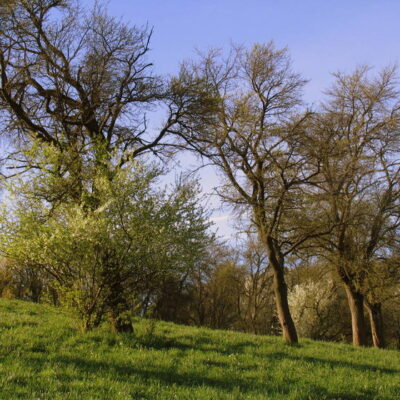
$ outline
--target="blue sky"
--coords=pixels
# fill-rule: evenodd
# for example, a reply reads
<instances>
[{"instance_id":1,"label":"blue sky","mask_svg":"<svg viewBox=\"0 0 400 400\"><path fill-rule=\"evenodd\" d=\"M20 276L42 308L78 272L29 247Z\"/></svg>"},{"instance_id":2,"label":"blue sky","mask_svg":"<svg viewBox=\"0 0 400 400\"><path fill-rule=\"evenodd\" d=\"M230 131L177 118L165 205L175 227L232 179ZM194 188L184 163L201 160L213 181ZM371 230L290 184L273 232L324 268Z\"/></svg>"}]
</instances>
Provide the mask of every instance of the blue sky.
<instances>
[{"instance_id":1,"label":"blue sky","mask_svg":"<svg viewBox=\"0 0 400 400\"><path fill-rule=\"evenodd\" d=\"M195 48L204 50L210 47L227 47L232 42L246 45L273 40L279 48L287 46L293 59L295 69L310 81L305 90L305 101L316 104L331 81L331 73L340 70L349 72L358 65L365 64L378 68L399 62L400 52L400 0L213 0L109 0L109 10L113 15L122 16L124 20L137 25L149 24L154 27L151 58L154 62L157 72L171 74L177 71L180 61L193 56ZM232 232L224 210L219 210L215 214L221 235L227 235ZM201 174L205 190L209 192L218 181L213 172L205 170ZM89 5L89 0L82 1Z\"/></svg>"},{"instance_id":2,"label":"blue sky","mask_svg":"<svg viewBox=\"0 0 400 400\"><path fill-rule=\"evenodd\" d=\"M321 89L325 88L330 80L330 73L340 70L352 70L357 64L367 64L378 67L399 61L400 53L400 0L226 0L109 0L109 8L111 13L139 25L147 23L155 28L152 43L152 56L160 72L173 73L177 68L180 61L192 55L195 47L202 49L215 46L226 47L232 42L248 45L257 42L265 42L272 39L279 47L288 46L294 62L295 68L311 81L306 91L306 99L311 102L319 100Z\"/></svg>"}]
</instances>

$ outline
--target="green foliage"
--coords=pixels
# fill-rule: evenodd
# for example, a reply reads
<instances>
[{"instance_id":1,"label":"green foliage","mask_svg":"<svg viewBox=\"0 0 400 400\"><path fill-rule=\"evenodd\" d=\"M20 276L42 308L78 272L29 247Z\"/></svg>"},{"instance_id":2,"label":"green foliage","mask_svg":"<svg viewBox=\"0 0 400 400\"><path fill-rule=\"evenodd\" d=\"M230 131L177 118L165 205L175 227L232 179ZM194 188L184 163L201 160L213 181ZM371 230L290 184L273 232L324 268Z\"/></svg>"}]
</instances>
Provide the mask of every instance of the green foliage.
<instances>
[{"instance_id":1,"label":"green foliage","mask_svg":"<svg viewBox=\"0 0 400 400\"><path fill-rule=\"evenodd\" d=\"M14 194L14 201L3 205L1 220L0 248L7 258L20 265L29 265L35 269L44 271L53 278L59 292L61 302L74 308L82 318L87 329L99 324L104 314L119 307L117 303L110 304L113 291L123 298L123 303L132 304L140 288L158 285L160 281L170 274L186 272L201 255L210 239L207 233L208 223L203 209L196 204L198 189L193 182L179 182L169 191L155 188L160 171L136 163L132 163L120 170L111 181L99 173L92 177L92 187L83 190L81 201L55 203L44 200L36 188L54 184L54 176L42 171L30 181L10 181L8 188L10 193ZM127 312L129 306L119 312Z\"/></svg>"},{"instance_id":2,"label":"green foliage","mask_svg":"<svg viewBox=\"0 0 400 400\"><path fill-rule=\"evenodd\" d=\"M0 347L1 399L52 399L57 400L92 399L207 400L213 399L228 400L279 400L340 400L394 400L400 397L398 378L400 374L399 353L394 351L373 349L355 349L347 345L332 344L302 340L298 346L285 345L280 338L194 328L158 322L151 337L147 337L149 323L145 320L136 320L136 335L115 335L103 327L88 333L82 333L76 329L70 315L50 307L17 301L1 300L0 301L1 338Z\"/></svg>"}]
</instances>

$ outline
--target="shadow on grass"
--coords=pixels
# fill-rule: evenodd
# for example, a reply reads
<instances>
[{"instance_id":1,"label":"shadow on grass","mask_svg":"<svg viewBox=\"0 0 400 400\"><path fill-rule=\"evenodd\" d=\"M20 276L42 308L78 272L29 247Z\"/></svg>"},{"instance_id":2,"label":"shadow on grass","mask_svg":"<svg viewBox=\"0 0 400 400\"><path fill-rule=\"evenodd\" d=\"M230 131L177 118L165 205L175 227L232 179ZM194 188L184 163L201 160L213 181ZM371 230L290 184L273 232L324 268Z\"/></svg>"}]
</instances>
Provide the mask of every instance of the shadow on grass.
<instances>
[{"instance_id":1,"label":"shadow on grass","mask_svg":"<svg viewBox=\"0 0 400 400\"><path fill-rule=\"evenodd\" d=\"M359 364L347 361L339 360L334 360L322 359L314 357L306 356L300 356L292 355L287 353L279 352L267 354L264 356L269 359L276 360L288 359L289 360L301 362L306 362L314 364L317 367L321 366L324 367L330 367L331 369L340 368L351 368L351 369L363 372L377 372L385 374L400 374L400 370L398 369L379 367L373 366L366 364Z\"/></svg>"},{"instance_id":2,"label":"shadow on grass","mask_svg":"<svg viewBox=\"0 0 400 400\"><path fill-rule=\"evenodd\" d=\"M207 376L203 371L190 370L178 372L176 368L164 367L153 367L149 365L132 365L134 364L92 360L74 356L59 356L52 360L59 370L56 378L62 381L65 387L69 387L68 382L76 381L76 377L71 377L63 372L67 370L75 370L79 376L84 376L87 380L102 378L106 381L117 379L131 385L139 378L144 384L154 386L155 382L157 387L168 386L173 386L193 389L206 387L227 393L240 391L243 395L263 395L267 398L274 394L286 396L296 389L298 382L287 378L282 382L276 382L273 377L266 377L262 379L255 377L239 377L228 373L223 373L223 369L227 367L224 363L212 362L210 366L215 366L221 368L221 373L216 377ZM323 387L311 384L304 385L303 381L304 393L298 393L297 400L333 400L337 399L344 400L370 400L377 399L378 393L369 389L364 389L361 394L353 393L345 393L337 391L330 391ZM41 363L49 363L44 360L32 359L37 368L41 368ZM17 384L29 387L29 380L20 380ZM325 361L305 357L306 361L318 363ZM150 394L144 394L144 399L151 399ZM388 369L380 372L389 373L394 372ZM274 357L279 357L279 353L275 353ZM327 362L335 366L335 362L331 363ZM135 390L133 384L131 390ZM346 365L340 362L341 366Z\"/></svg>"},{"instance_id":3,"label":"shadow on grass","mask_svg":"<svg viewBox=\"0 0 400 400\"><path fill-rule=\"evenodd\" d=\"M196 360L197 366L179 371L176 367L162 366L154 366L150 364L135 364L127 359L126 362L87 359L82 355L56 355L50 360L43 356L45 349L39 345L29 350L33 353L23 360L37 372L52 365L57 372L54 378L62 382L68 392L70 383L82 377L82 381L103 379L105 383L117 380L126 383L127 390L136 390L134 386L135 380L144 381L145 385L160 387L174 386L193 389L206 387L230 394L236 391L248 396L252 394L265 396L266 399L275 394L287 396L294 390L298 390L299 382L289 378L278 382L268 371L268 361L274 362L279 366L278 361L287 360L304 363L310 363L312 368L327 367L332 369L339 368L347 368L363 372L378 372L384 374L398 374L399 370L379 367L351 362L296 355L286 352L256 353L257 344L248 340L233 343L225 342L218 343L216 338L207 334L196 336L185 335L171 338L160 335L154 335L150 337L143 337L121 336L122 340L132 347L139 346L160 350L196 351L203 353L211 352L222 355L245 354L246 349L251 348L258 363L243 369L250 370L260 365L259 360L265 360L265 372L262 378L258 376L243 376L231 370L230 359L222 360ZM302 381L304 392L298 394L297 400L373 400L378 398L378 392L370 389L365 389L361 395L356 393L342 393L338 391L328 391L325 387L317 386L310 382ZM28 391L32 386L32 381L27 378L14 383ZM45 382L35 380L35 390L46 390ZM151 395L143 392L132 398L152 399ZM104 342L100 337L85 338L94 342ZM108 339L110 347L118 338L114 337ZM85 385L75 387L78 392L85 390ZM68 375L66 371L77 371L77 376ZM173 356L178 358L185 355L179 354ZM213 377L209 371L214 368ZM237 366L237 370L242 370L242 366ZM15 394L14 398L24 398ZM76 390L70 387L71 392ZM111 391L113 386L108 386ZM219 369L216 374L215 368Z\"/></svg>"},{"instance_id":4,"label":"shadow on grass","mask_svg":"<svg viewBox=\"0 0 400 400\"><path fill-rule=\"evenodd\" d=\"M159 350L164 350L175 349L184 351L187 350L195 350L201 352L211 352L223 355L244 354L244 350L249 347L254 348L258 346L254 342L248 341L216 345L215 340L211 336L206 335L198 337L182 336L175 338L168 338L161 336L153 337L151 340L147 339L142 340L141 343L144 347ZM294 361L311 363L318 367L329 367L333 369L338 368L349 368L363 372L378 372L386 374L400 374L400 369L387 368L374 366L366 364L360 364L348 361L329 359L324 359L308 356L299 356L291 354L288 352L273 352L271 353L262 353L256 358L264 359L280 360L287 359ZM299 348L303 345L297 344L287 346L291 347ZM184 342L189 340L189 343Z\"/></svg>"},{"instance_id":5,"label":"shadow on grass","mask_svg":"<svg viewBox=\"0 0 400 400\"><path fill-rule=\"evenodd\" d=\"M258 346L251 341L247 341L231 343L218 343L215 338L207 335L195 337L189 336L187 335L174 338L169 338L162 336L155 335L150 338L138 338L138 343L146 348L160 350L165 350L176 349L185 351L186 350L195 350L201 352L211 352L223 355L241 354L245 354L245 350L248 348L254 348Z\"/></svg>"},{"instance_id":6,"label":"shadow on grass","mask_svg":"<svg viewBox=\"0 0 400 400\"><path fill-rule=\"evenodd\" d=\"M0 322L0 331L3 330L10 330L15 328L14 325L10 324L11 323L6 323Z\"/></svg>"},{"instance_id":7,"label":"shadow on grass","mask_svg":"<svg viewBox=\"0 0 400 400\"><path fill-rule=\"evenodd\" d=\"M371 390L365 389L360 393L346 393L333 391L329 391L324 387L313 385L308 386L308 392L295 399L300 400L374 400L378 399L377 394ZM385 397L379 397L379 399L384 400L389 400Z\"/></svg>"},{"instance_id":8,"label":"shadow on grass","mask_svg":"<svg viewBox=\"0 0 400 400\"><path fill-rule=\"evenodd\" d=\"M264 386L257 378L238 378L237 375L221 374L220 377L210 377L196 371L185 371L179 372L174 368L151 368L151 366L140 366L93 360L89 360L81 357L65 356L59 356L52 360L58 367L61 373L57 378L61 378L64 383L76 378L69 377L61 372L61 371L73 369L78 371L80 376L98 378L102 376L107 379L116 379L129 383L134 382L135 378L139 378L145 381L150 381L153 386L155 381L166 386L176 386L189 388L208 387L226 392L239 391L244 394L262 391L270 394L278 392L284 394L289 394L291 386L296 383L288 380L283 383L269 386ZM30 360L35 363L37 368L40 368L41 360L35 359ZM215 366L222 368L228 366L221 363L210 362ZM28 385L28 382L20 382L18 383Z\"/></svg>"}]
</instances>

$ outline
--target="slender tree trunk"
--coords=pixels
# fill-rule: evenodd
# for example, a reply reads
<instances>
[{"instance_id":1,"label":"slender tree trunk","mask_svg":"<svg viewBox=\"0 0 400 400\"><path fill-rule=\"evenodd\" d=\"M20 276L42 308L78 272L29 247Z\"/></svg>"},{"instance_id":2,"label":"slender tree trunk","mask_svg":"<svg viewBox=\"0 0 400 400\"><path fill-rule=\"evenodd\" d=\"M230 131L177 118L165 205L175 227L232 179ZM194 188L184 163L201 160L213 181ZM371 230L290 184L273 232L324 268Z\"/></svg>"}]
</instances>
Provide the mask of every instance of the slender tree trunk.
<instances>
[{"instance_id":1,"label":"slender tree trunk","mask_svg":"<svg viewBox=\"0 0 400 400\"><path fill-rule=\"evenodd\" d=\"M264 242L266 243L269 259L273 272L273 287L278 317L284 339L289 343L298 343L298 338L296 329L290 312L287 295L287 286L285 280L283 258L279 253L274 244L274 239L270 237L267 237Z\"/></svg>"},{"instance_id":2,"label":"slender tree trunk","mask_svg":"<svg viewBox=\"0 0 400 400\"><path fill-rule=\"evenodd\" d=\"M346 293L351 314L352 322L352 328L353 346L366 346L367 344L366 327L364 315L364 296L359 292L349 283L344 282L345 289Z\"/></svg>"},{"instance_id":3,"label":"slender tree trunk","mask_svg":"<svg viewBox=\"0 0 400 400\"><path fill-rule=\"evenodd\" d=\"M369 316L370 321L371 331L373 346L377 348L384 348L385 346L384 327L381 303L371 303L367 301L365 303Z\"/></svg>"}]
</instances>

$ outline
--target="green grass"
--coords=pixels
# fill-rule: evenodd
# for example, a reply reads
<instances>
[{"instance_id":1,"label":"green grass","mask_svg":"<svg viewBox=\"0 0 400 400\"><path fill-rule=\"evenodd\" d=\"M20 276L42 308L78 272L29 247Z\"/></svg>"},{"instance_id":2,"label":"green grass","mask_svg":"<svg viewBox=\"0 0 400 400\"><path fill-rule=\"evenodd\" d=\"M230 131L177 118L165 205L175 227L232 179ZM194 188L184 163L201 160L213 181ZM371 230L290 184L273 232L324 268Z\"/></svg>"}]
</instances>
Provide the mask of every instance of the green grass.
<instances>
[{"instance_id":1,"label":"green grass","mask_svg":"<svg viewBox=\"0 0 400 400\"><path fill-rule=\"evenodd\" d=\"M400 352L371 349L355 349L347 345L325 343L302 340L298 346L287 345L279 338L194 328L157 321L153 334L149 336L151 325L147 320L136 320L136 335L114 335L105 327L89 333L80 333L73 318L57 309L41 305L0 299L0 399L77 399L81 400L96 399L120 400L125 399L211 399L300 399L309 400L338 399L347 400L400 399Z\"/></svg>"}]
</instances>

